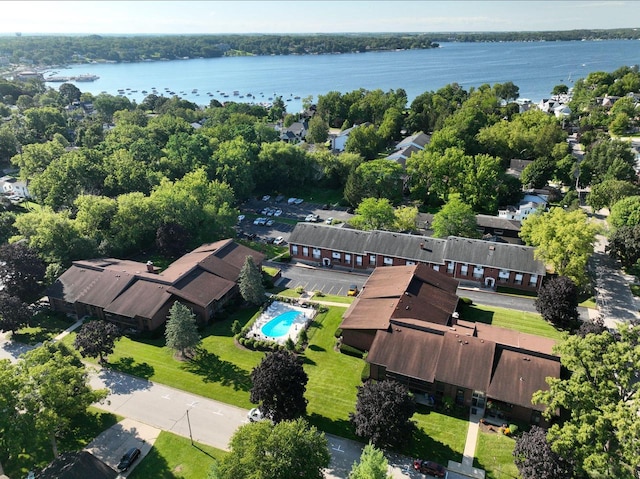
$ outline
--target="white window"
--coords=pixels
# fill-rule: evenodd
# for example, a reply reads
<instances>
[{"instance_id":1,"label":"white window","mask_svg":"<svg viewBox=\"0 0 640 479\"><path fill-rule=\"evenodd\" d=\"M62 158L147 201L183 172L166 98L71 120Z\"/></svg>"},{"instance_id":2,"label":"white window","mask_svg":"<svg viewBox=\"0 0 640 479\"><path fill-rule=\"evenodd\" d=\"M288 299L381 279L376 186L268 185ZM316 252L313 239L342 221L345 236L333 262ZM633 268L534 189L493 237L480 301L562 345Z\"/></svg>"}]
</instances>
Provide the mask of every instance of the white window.
<instances>
[{"instance_id":1,"label":"white window","mask_svg":"<svg viewBox=\"0 0 640 479\"><path fill-rule=\"evenodd\" d=\"M474 266L473 273L473 277L476 278L480 278L482 277L484 273L484 267Z\"/></svg>"},{"instance_id":2,"label":"white window","mask_svg":"<svg viewBox=\"0 0 640 479\"><path fill-rule=\"evenodd\" d=\"M448 273L452 273L454 272L454 268L455 264L454 262L449 262L447 265L447 271Z\"/></svg>"},{"instance_id":3,"label":"white window","mask_svg":"<svg viewBox=\"0 0 640 479\"><path fill-rule=\"evenodd\" d=\"M376 256L374 255L370 255L369 261L371 265L375 265L376 263Z\"/></svg>"},{"instance_id":4,"label":"white window","mask_svg":"<svg viewBox=\"0 0 640 479\"><path fill-rule=\"evenodd\" d=\"M523 284L522 283L523 278L523 274L518 273L518 274L515 275L515 283L519 285Z\"/></svg>"},{"instance_id":5,"label":"white window","mask_svg":"<svg viewBox=\"0 0 640 479\"><path fill-rule=\"evenodd\" d=\"M538 275L531 275L529 281L529 285L532 286L536 286L538 279Z\"/></svg>"},{"instance_id":6,"label":"white window","mask_svg":"<svg viewBox=\"0 0 640 479\"><path fill-rule=\"evenodd\" d=\"M303 246L302 251L303 256L309 256L309 251L308 247L304 247Z\"/></svg>"},{"instance_id":7,"label":"white window","mask_svg":"<svg viewBox=\"0 0 640 479\"><path fill-rule=\"evenodd\" d=\"M468 273L468 264L462 264L461 267L461 275L466 276Z\"/></svg>"},{"instance_id":8,"label":"white window","mask_svg":"<svg viewBox=\"0 0 640 479\"><path fill-rule=\"evenodd\" d=\"M351 262L351 255L349 254L345 254L344 256L344 260L346 264L350 264Z\"/></svg>"},{"instance_id":9,"label":"white window","mask_svg":"<svg viewBox=\"0 0 640 479\"><path fill-rule=\"evenodd\" d=\"M433 265L433 270L438 271L440 270L440 265Z\"/></svg>"},{"instance_id":10,"label":"white window","mask_svg":"<svg viewBox=\"0 0 640 479\"><path fill-rule=\"evenodd\" d=\"M407 260L406 263L406 265L414 265L417 264L413 261L411 261Z\"/></svg>"},{"instance_id":11,"label":"white window","mask_svg":"<svg viewBox=\"0 0 640 479\"><path fill-rule=\"evenodd\" d=\"M393 259L388 257L384 257L383 261L384 265L393 265Z\"/></svg>"},{"instance_id":12,"label":"white window","mask_svg":"<svg viewBox=\"0 0 640 479\"><path fill-rule=\"evenodd\" d=\"M361 266L362 266L363 260L362 256L356 256L356 265Z\"/></svg>"},{"instance_id":13,"label":"white window","mask_svg":"<svg viewBox=\"0 0 640 479\"><path fill-rule=\"evenodd\" d=\"M499 281L503 283L505 283L509 280L510 276L510 271L506 270L500 270L499 275Z\"/></svg>"},{"instance_id":14,"label":"white window","mask_svg":"<svg viewBox=\"0 0 640 479\"><path fill-rule=\"evenodd\" d=\"M313 251L313 258L316 259L320 259L321 257L321 250L317 248L314 248Z\"/></svg>"},{"instance_id":15,"label":"white window","mask_svg":"<svg viewBox=\"0 0 640 479\"><path fill-rule=\"evenodd\" d=\"M291 247L292 255L297 255L298 253L298 246L296 245L292 245Z\"/></svg>"},{"instance_id":16,"label":"white window","mask_svg":"<svg viewBox=\"0 0 640 479\"><path fill-rule=\"evenodd\" d=\"M332 258L339 261L341 258L341 253L339 252L332 252Z\"/></svg>"}]
</instances>

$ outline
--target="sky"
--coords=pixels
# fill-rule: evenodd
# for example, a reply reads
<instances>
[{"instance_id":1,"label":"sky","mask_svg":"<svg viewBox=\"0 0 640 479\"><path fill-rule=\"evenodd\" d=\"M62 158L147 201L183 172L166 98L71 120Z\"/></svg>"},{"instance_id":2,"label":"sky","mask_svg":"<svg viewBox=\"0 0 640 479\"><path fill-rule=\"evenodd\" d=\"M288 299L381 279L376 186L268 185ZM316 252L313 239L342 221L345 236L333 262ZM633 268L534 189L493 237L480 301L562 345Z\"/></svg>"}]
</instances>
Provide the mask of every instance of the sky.
<instances>
[{"instance_id":1,"label":"sky","mask_svg":"<svg viewBox=\"0 0 640 479\"><path fill-rule=\"evenodd\" d=\"M535 1L429 1L417 0L407 1L343 0L323 1L299 0L277 1L264 0L246 1L37 1L0 1L0 34L35 34L39 33L76 34L196 34L249 33L332 33L355 32L446 32L567 30L582 29L640 28L640 1L592 0L559 1L555 0Z\"/></svg>"}]
</instances>

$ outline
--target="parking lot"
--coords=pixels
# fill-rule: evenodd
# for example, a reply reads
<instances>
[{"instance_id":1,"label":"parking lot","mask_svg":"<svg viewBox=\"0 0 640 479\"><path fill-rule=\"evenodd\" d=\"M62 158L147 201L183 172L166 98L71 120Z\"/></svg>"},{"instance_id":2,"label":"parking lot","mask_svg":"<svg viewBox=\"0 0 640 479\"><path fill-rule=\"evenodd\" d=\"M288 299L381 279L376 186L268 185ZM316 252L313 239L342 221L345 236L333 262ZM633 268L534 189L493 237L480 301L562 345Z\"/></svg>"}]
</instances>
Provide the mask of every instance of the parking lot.
<instances>
[{"instance_id":1,"label":"parking lot","mask_svg":"<svg viewBox=\"0 0 640 479\"><path fill-rule=\"evenodd\" d=\"M266 202L261 199L252 198L246 201L241 207L241 212L245 217L238 225L238 234L253 235L263 241L281 236L287 241L291 232L295 226L294 222L304 221L308 215L317 215L317 222L323 222L328 218L332 218L337 221L346 221L353 217L353 214L348 213L346 208L336 207L321 204L304 202L297 204L288 204L288 198L270 197ZM253 224L256 217L274 221L271 226ZM278 215L273 214L277 210L282 212Z\"/></svg>"},{"instance_id":2,"label":"parking lot","mask_svg":"<svg viewBox=\"0 0 640 479\"><path fill-rule=\"evenodd\" d=\"M294 289L300 286L307 291L322 291L323 293L341 296L346 296L351 285L356 285L360 291L363 285L368 277L368 273L355 273L321 267L310 267L303 265L286 265L278 263L277 267L281 269L282 273L282 278L278 284L284 287Z\"/></svg>"}]
</instances>

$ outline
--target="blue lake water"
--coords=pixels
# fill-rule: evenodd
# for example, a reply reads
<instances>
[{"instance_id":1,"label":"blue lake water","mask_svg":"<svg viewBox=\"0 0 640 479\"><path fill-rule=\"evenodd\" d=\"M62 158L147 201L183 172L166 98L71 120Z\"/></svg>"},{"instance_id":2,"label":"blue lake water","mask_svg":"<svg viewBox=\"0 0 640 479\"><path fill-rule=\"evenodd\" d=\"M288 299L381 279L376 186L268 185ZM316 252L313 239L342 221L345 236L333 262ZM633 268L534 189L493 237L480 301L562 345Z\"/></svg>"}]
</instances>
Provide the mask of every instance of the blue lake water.
<instances>
[{"instance_id":1,"label":"blue lake water","mask_svg":"<svg viewBox=\"0 0 640 479\"><path fill-rule=\"evenodd\" d=\"M100 77L97 81L76 83L81 90L97 94L103 91L112 94L129 88L128 97L140 102L155 86L159 94L169 95L165 88L188 100L205 106L213 98L223 101L252 101L245 95L250 92L258 103L279 95L286 99L288 112L300 111L301 99L312 94L314 100L330 91L348 92L359 88L388 90L404 88L410 101L424 91L434 91L452 82L457 82L465 88L510 81L520 87L520 97L537 101L548 96L555 85L562 83L569 84L593 71L612 71L622 66L640 64L640 40L614 40L607 41L468 43L443 43L439 49L331 55L240 57L115 64L76 65L58 71L58 75L67 76L94 74ZM219 92L226 92L230 98L222 98ZM49 83L55 89L59 84ZM233 91L240 94L234 98Z\"/></svg>"},{"instance_id":2,"label":"blue lake water","mask_svg":"<svg viewBox=\"0 0 640 479\"><path fill-rule=\"evenodd\" d=\"M297 317L302 313L295 311L288 311L279 315L264 325L261 330L264 335L269 337L278 338L286 335Z\"/></svg>"}]
</instances>

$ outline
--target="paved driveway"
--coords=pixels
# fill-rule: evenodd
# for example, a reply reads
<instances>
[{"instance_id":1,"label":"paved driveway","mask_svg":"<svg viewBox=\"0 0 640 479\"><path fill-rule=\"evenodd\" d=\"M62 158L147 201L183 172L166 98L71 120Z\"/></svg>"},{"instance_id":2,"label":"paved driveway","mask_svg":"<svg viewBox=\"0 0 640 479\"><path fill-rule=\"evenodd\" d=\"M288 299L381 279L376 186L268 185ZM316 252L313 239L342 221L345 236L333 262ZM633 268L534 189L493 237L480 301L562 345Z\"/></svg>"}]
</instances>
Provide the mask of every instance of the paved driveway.
<instances>
[{"instance_id":1,"label":"paved driveway","mask_svg":"<svg viewBox=\"0 0 640 479\"><path fill-rule=\"evenodd\" d=\"M136 447L141 450L141 455L134 463L130 469L121 475L125 477L129 475L130 471L134 469L150 451L160 432L160 429L148 425L131 419L125 419L104 431L85 447L85 450L89 452L106 464L115 470L122 456L132 447Z\"/></svg>"},{"instance_id":2,"label":"paved driveway","mask_svg":"<svg viewBox=\"0 0 640 479\"><path fill-rule=\"evenodd\" d=\"M354 273L320 267L315 267L293 263L289 264L276 263L275 266L281 269L282 273L282 278L277 285L289 288L296 288L301 285L306 291L322 291L323 293L341 296L346 296L351 285L355 284L360 290L368 277L368 274Z\"/></svg>"}]
</instances>

